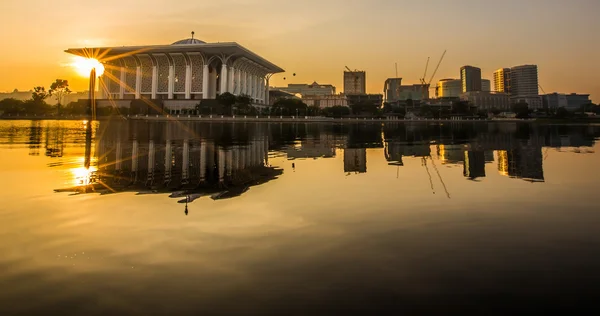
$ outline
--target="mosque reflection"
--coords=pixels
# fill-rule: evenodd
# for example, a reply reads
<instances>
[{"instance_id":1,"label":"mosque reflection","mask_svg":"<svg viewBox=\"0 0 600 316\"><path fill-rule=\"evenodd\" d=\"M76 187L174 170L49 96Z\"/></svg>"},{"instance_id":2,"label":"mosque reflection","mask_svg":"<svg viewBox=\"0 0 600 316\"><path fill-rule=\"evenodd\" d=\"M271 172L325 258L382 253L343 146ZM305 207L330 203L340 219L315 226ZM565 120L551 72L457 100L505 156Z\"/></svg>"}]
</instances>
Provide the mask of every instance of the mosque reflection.
<instances>
[{"instance_id":1,"label":"mosque reflection","mask_svg":"<svg viewBox=\"0 0 600 316\"><path fill-rule=\"evenodd\" d=\"M367 149L382 148L388 165L402 168L406 159L420 159L430 177L436 174L441 179L438 166L462 166L462 176L468 180L481 181L486 177L486 165L496 163L499 175L534 182L545 182L543 164L549 149L568 150L577 153L589 153L600 135L600 128L593 126L539 126L518 123L474 124L459 123L453 124L334 124L266 123L262 124L240 123L118 121L101 123L93 130L86 130L85 166L78 166L79 177L84 179L72 187L56 190L60 192L88 193L93 192L106 194L127 191L143 194L167 193L181 203L189 203L206 195L215 200L237 197L247 192L250 188L276 179L283 174L283 169L271 166L268 160L282 156L289 160L304 159L330 159L343 155L343 172L350 175L367 173ZM35 139L42 137L37 126L30 131ZM62 134L54 131L47 138ZM54 144L70 143L59 139ZM81 167L89 173L82 172Z\"/></svg>"}]
</instances>

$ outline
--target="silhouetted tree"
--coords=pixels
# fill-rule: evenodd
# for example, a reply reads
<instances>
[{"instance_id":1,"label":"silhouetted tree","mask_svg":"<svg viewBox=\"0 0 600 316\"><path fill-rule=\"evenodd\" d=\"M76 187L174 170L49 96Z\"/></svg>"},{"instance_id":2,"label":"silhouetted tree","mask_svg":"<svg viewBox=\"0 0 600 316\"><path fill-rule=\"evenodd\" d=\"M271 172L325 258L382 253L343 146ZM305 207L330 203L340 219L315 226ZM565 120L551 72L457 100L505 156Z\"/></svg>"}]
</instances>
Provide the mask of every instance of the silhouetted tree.
<instances>
[{"instance_id":1,"label":"silhouetted tree","mask_svg":"<svg viewBox=\"0 0 600 316\"><path fill-rule=\"evenodd\" d=\"M250 96L246 95L240 95L236 97L235 96L235 101L236 107L239 113L242 114L247 114L251 115L255 112L255 108L251 106L252 102L252 98Z\"/></svg>"},{"instance_id":2,"label":"silhouetted tree","mask_svg":"<svg viewBox=\"0 0 600 316\"><path fill-rule=\"evenodd\" d=\"M276 101L273 105L273 111L281 113L281 115L287 115L291 116L300 115L306 115L307 107L305 103L298 99L283 98Z\"/></svg>"},{"instance_id":3,"label":"silhouetted tree","mask_svg":"<svg viewBox=\"0 0 600 316\"><path fill-rule=\"evenodd\" d=\"M561 119L567 118L569 115L570 114L567 109L563 107L559 107L556 112L555 117Z\"/></svg>"},{"instance_id":4,"label":"silhouetted tree","mask_svg":"<svg viewBox=\"0 0 600 316\"><path fill-rule=\"evenodd\" d=\"M524 102L520 102L518 103L513 105L512 108L513 112L515 113L517 118L525 119L530 117L529 115L531 111L530 110L528 106L528 103Z\"/></svg>"},{"instance_id":5,"label":"silhouetted tree","mask_svg":"<svg viewBox=\"0 0 600 316\"><path fill-rule=\"evenodd\" d=\"M36 86L38 87L34 87L34 91L32 93L32 100L35 102L45 102L45 99L49 96L44 87L42 86Z\"/></svg>"},{"instance_id":6,"label":"silhouetted tree","mask_svg":"<svg viewBox=\"0 0 600 316\"><path fill-rule=\"evenodd\" d=\"M468 102L469 101L454 101L452 105L452 113L457 114L466 114L470 113L470 106Z\"/></svg>"},{"instance_id":7,"label":"silhouetted tree","mask_svg":"<svg viewBox=\"0 0 600 316\"><path fill-rule=\"evenodd\" d=\"M346 116L350 114L350 108L345 106L332 106L334 107L330 107L323 109L323 114L328 117L340 118L344 116Z\"/></svg>"},{"instance_id":8,"label":"silhouetted tree","mask_svg":"<svg viewBox=\"0 0 600 316\"><path fill-rule=\"evenodd\" d=\"M48 92L48 96L54 96L57 101L57 113L60 114L60 108L62 104L64 97L65 96L71 93L71 90L69 89L69 85L67 80L60 79L56 79L56 81L51 84L50 89Z\"/></svg>"},{"instance_id":9,"label":"silhouetted tree","mask_svg":"<svg viewBox=\"0 0 600 316\"><path fill-rule=\"evenodd\" d=\"M0 100L0 111L5 113L6 114L19 114L25 112L24 102L22 100L18 100L13 98L10 98L6 99Z\"/></svg>"}]
</instances>

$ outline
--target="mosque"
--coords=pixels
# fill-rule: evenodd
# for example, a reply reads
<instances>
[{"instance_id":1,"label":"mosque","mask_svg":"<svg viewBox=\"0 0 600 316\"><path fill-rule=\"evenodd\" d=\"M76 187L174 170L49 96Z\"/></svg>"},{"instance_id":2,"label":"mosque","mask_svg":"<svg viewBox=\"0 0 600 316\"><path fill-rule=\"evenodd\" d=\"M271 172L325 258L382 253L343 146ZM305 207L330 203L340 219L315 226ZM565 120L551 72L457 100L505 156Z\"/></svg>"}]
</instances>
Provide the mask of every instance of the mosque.
<instances>
[{"instance_id":1,"label":"mosque","mask_svg":"<svg viewBox=\"0 0 600 316\"><path fill-rule=\"evenodd\" d=\"M170 111L193 108L202 99L215 99L218 94L227 92L237 95L249 95L255 105L269 105L269 79L273 74L284 72L283 69L235 42L208 43L194 38L194 31L192 37L166 45L78 48L68 49L64 52L87 58L95 58L104 65L105 70L99 79L99 94L97 103L98 107L110 105L129 108L133 99L158 100Z\"/></svg>"}]
</instances>

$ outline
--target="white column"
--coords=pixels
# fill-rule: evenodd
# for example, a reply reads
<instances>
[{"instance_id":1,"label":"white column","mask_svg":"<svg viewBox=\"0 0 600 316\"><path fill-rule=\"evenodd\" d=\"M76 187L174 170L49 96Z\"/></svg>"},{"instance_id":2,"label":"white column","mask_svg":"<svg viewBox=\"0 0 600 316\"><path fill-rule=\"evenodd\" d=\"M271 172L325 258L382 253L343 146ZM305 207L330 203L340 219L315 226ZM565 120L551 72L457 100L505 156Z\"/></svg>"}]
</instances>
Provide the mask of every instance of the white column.
<instances>
[{"instance_id":1,"label":"white column","mask_svg":"<svg viewBox=\"0 0 600 316\"><path fill-rule=\"evenodd\" d=\"M153 66L152 71L152 84L151 97L152 99L156 99L157 92L158 78L158 71L157 66Z\"/></svg>"},{"instance_id":2,"label":"white column","mask_svg":"<svg viewBox=\"0 0 600 316\"><path fill-rule=\"evenodd\" d=\"M270 89L269 82L269 78L266 79L266 84L265 99L265 103L266 105L270 105L269 91Z\"/></svg>"},{"instance_id":3,"label":"white column","mask_svg":"<svg viewBox=\"0 0 600 316\"><path fill-rule=\"evenodd\" d=\"M208 65L204 65L203 70L202 93L202 99L208 99L209 97L208 91L209 89L209 67Z\"/></svg>"},{"instance_id":4,"label":"white column","mask_svg":"<svg viewBox=\"0 0 600 316\"><path fill-rule=\"evenodd\" d=\"M243 71L239 69L238 70L236 73L237 77L236 81L237 80L235 90L237 95L241 95L242 93L242 75Z\"/></svg>"},{"instance_id":5,"label":"white column","mask_svg":"<svg viewBox=\"0 0 600 316\"><path fill-rule=\"evenodd\" d=\"M259 94L258 98L260 101L260 103L264 103L264 79L263 77L259 77Z\"/></svg>"},{"instance_id":6,"label":"white column","mask_svg":"<svg viewBox=\"0 0 600 316\"><path fill-rule=\"evenodd\" d=\"M246 76L247 74L245 70L241 70L243 71L240 71L240 79L239 86L240 84L239 94L241 95L246 93Z\"/></svg>"},{"instance_id":7,"label":"white column","mask_svg":"<svg viewBox=\"0 0 600 316\"><path fill-rule=\"evenodd\" d=\"M232 65L229 70L228 77L229 75L228 86L228 91L232 93L232 94L236 91L234 90L235 74L235 69Z\"/></svg>"},{"instance_id":8,"label":"white column","mask_svg":"<svg viewBox=\"0 0 600 316\"><path fill-rule=\"evenodd\" d=\"M226 64L222 64L220 78L220 94L222 94L226 92L228 92L228 71L227 66Z\"/></svg>"},{"instance_id":9,"label":"white column","mask_svg":"<svg viewBox=\"0 0 600 316\"><path fill-rule=\"evenodd\" d=\"M249 74L248 79L248 95L252 98L254 98L254 76L253 74Z\"/></svg>"},{"instance_id":10,"label":"white column","mask_svg":"<svg viewBox=\"0 0 600 316\"><path fill-rule=\"evenodd\" d=\"M120 82L119 99L124 99L124 95L126 84L126 71L125 67L121 67L120 70Z\"/></svg>"},{"instance_id":11,"label":"white column","mask_svg":"<svg viewBox=\"0 0 600 316\"><path fill-rule=\"evenodd\" d=\"M168 85L168 99L173 99L174 85L174 66L172 65L169 66Z\"/></svg>"},{"instance_id":12,"label":"white column","mask_svg":"<svg viewBox=\"0 0 600 316\"><path fill-rule=\"evenodd\" d=\"M141 68L142 67L138 66L136 68L136 78L135 93L135 97L136 99L140 99L141 97L141 89L142 73Z\"/></svg>"},{"instance_id":13,"label":"white column","mask_svg":"<svg viewBox=\"0 0 600 316\"><path fill-rule=\"evenodd\" d=\"M191 95L192 79L192 72L191 65L187 65L186 67L185 82L185 99L191 99Z\"/></svg>"}]
</instances>

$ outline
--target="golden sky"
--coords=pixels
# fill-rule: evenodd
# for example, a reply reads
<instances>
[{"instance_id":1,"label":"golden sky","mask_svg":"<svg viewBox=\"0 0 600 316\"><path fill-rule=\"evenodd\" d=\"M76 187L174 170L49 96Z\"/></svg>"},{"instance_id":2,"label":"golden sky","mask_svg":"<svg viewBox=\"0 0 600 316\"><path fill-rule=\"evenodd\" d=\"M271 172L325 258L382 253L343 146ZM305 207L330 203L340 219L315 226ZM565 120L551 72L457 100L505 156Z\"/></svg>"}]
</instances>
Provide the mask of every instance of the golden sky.
<instances>
[{"instance_id":1,"label":"golden sky","mask_svg":"<svg viewBox=\"0 0 600 316\"><path fill-rule=\"evenodd\" d=\"M71 58L63 50L77 47L167 44L190 36L191 31L196 31L196 37L207 42L237 42L282 67L289 73L273 76L272 85L318 82L335 84L341 93L344 66L367 71L367 88L369 93L382 93L385 78L396 76L394 64L398 62L398 74L406 84L417 83L423 73L427 56L432 58L429 75L444 50L448 52L434 80L459 77L459 67L468 64L481 67L484 78L491 79L494 69L523 64L537 64L539 68L539 81L545 92L590 93L596 103L600 102L600 64L597 60L600 44L598 40L600 0L502 0L431 0L427 1L403 0L315 0L293 1L269 0L170 1L164 0L127 1L117 0L90 1L62 0L2 0L0 4L0 39L3 44L0 53L0 91L28 90L37 85L49 86L56 78L68 79L74 91L85 90L88 83L68 67Z\"/></svg>"}]
</instances>

